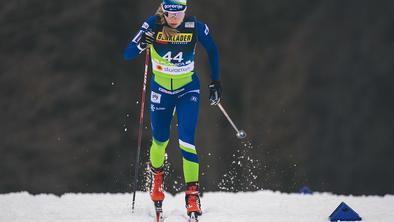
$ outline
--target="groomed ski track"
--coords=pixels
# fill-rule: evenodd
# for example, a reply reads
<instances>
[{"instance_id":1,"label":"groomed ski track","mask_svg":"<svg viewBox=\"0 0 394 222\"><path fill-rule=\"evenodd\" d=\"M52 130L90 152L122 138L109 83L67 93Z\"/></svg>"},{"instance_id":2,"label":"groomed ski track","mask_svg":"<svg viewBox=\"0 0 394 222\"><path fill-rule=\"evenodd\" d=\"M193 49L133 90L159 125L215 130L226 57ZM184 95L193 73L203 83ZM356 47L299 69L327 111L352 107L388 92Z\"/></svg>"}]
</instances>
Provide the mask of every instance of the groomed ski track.
<instances>
[{"instance_id":1,"label":"groomed ski track","mask_svg":"<svg viewBox=\"0 0 394 222\"><path fill-rule=\"evenodd\" d=\"M316 193L312 195L290 194L268 191L260 191L244 193L227 193L219 192L205 193L202 199L203 216L200 218L200 222L287 222L291 221L298 222L310 222L329 221L328 217L343 200L362 217L364 222L394 222L394 195L378 196L340 196L327 193ZM51 194L32 195L27 192L0 194L0 222L153 222L153 205L147 193L137 193L135 214L131 214L131 194L66 194L59 197ZM184 195L179 193L175 196L166 193L166 198L163 206L165 222L186 222L187 218L185 214L184 201Z\"/></svg>"}]
</instances>

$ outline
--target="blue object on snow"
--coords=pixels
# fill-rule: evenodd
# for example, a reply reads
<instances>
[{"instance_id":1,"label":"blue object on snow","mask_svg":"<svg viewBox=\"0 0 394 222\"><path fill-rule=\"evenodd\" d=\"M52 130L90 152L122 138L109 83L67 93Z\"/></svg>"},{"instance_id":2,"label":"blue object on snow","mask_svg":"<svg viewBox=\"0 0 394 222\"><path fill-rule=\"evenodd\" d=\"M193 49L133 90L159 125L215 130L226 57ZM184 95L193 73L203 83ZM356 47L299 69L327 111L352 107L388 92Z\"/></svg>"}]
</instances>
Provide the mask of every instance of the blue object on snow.
<instances>
[{"instance_id":1,"label":"blue object on snow","mask_svg":"<svg viewBox=\"0 0 394 222\"><path fill-rule=\"evenodd\" d=\"M361 221L362 219L353 209L349 207L346 203L342 202L334 211L329 217L330 220L333 221Z\"/></svg>"},{"instance_id":2,"label":"blue object on snow","mask_svg":"<svg viewBox=\"0 0 394 222\"><path fill-rule=\"evenodd\" d=\"M303 187L299 190L299 193L304 194L313 194L313 192L309 187L305 186Z\"/></svg>"}]
</instances>

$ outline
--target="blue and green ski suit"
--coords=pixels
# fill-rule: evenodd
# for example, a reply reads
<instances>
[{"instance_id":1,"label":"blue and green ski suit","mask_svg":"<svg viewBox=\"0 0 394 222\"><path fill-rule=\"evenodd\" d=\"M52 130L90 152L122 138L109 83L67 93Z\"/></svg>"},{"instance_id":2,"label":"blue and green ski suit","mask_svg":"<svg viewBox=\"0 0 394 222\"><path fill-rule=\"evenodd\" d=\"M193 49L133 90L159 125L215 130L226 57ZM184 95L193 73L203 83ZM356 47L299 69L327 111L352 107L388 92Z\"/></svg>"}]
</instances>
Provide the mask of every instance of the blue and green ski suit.
<instances>
[{"instance_id":1,"label":"blue and green ski suit","mask_svg":"<svg viewBox=\"0 0 394 222\"><path fill-rule=\"evenodd\" d=\"M170 126L173 114L176 111L178 122L179 146L183 157L183 164L184 178L186 183L199 181L199 161L195 145L195 131L199 113L200 89L200 85L198 77L194 70L194 60L196 44L199 41L207 51L210 63L211 75L211 80L219 80L219 73L218 50L211 36L207 25L198 20L194 17L186 17L182 23L177 29L178 33L170 37L166 37L163 33L163 25L158 25L158 16L150 16L143 24L139 31L128 45L124 52L124 58L127 60L133 59L144 51L139 45L141 37L145 31L150 30L155 31L155 42L151 45L150 50L152 70L153 75L150 86L150 104L151 126L153 135L152 144L150 150L150 160L153 167L158 168L163 167L165 156L165 152L170 136Z\"/></svg>"}]
</instances>

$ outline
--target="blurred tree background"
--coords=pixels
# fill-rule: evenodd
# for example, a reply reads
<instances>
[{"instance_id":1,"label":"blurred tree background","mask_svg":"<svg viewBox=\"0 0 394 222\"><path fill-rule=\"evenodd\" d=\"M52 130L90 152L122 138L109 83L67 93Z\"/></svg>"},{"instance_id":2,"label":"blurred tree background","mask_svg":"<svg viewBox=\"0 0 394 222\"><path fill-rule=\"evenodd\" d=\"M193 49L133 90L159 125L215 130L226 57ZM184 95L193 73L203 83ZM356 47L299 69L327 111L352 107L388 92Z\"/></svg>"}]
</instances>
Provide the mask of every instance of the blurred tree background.
<instances>
[{"instance_id":1,"label":"blurred tree background","mask_svg":"<svg viewBox=\"0 0 394 222\"><path fill-rule=\"evenodd\" d=\"M248 132L248 139L242 142L235 138L233 130L217 107L208 106L206 86L209 82L209 68L205 51L199 45L196 68L201 80L202 90L201 111L196 140L201 162L201 184L204 191L243 191L265 189L295 192L305 184L314 190L346 194L394 194L394 139L394 83L394 2L389 0L373 1L366 0L334 1L314 0L249 0L190 0L188 13L207 23L220 51L222 84L224 89L223 103L236 123ZM154 13L160 0L87 0L83 1L15 0L3 2L0 11L0 193L26 190L33 193L98 192L131 192L137 143L139 104L143 73L143 56L127 63L122 57L123 49L146 18ZM168 147L170 175L166 179L168 192L182 191L181 155L178 150L174 120L172 141ZM147 151L150 144L149 115L146 114L141 167L147 160Z\"/></svg>"}]
</instances>

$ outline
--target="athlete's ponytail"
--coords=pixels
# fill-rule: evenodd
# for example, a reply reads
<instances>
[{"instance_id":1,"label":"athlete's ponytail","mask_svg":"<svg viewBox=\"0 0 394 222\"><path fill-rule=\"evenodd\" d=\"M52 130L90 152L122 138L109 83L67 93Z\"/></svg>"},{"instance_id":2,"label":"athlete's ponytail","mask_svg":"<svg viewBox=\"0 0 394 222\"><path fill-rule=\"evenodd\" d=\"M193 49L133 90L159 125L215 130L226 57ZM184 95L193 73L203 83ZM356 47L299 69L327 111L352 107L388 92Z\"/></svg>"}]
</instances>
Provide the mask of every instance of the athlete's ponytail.
<instances>
[{"instance_id":1,"label":"athlete's ponytail","mask_svg":"<svg viewBox=\"0 0 394 222\"><path fill-rule=\"evenodd\" d=\"M163 29L162 31L165 38L168 38L178 33L179 32L175 29L168 26L166 21L164 17L164 13L163 9L162 4L160 4L155 14L157 17L158 15L157 24L162 25L163 25Z\"/></svg>"},{"instance_id":2,"label":"athlete's ponytail","mask_svg":"<svg viewBox=\"0 0 394 222\"><path fill-rule=\"evenodd\" d=\"M167 22L166 21L164 17L164 12L162 6L162 4L160 4L155 14L157 17L158 15L157 24L162 25L163 25Z\"/></svg>"}]
</instances>

